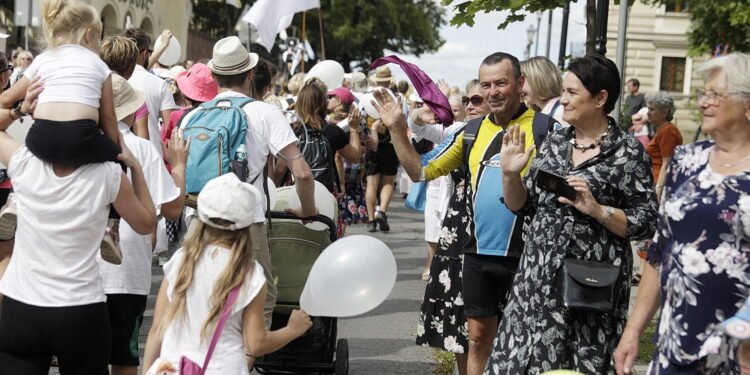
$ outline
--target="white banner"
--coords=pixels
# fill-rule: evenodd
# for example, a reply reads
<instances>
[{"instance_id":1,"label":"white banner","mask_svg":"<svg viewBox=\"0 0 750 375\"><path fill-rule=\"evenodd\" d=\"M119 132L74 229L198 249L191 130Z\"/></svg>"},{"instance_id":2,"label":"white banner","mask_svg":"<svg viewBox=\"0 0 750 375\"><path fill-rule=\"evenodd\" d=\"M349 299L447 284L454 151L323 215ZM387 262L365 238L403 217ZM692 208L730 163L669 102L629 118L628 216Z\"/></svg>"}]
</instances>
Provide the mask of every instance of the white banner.
<instances>
[{"instance_id":1,"label":"white banner","mask_svg":"<svg viewBox=\"0 0 750 375\"><path fill-rule=\"evenodd\" d=\"M243 17L243 21L252 24L258 29L259 35L258 43L262 45L270 52L275 42L276 35L282 30L287 28L291 23L295 13L304 11L320 7L320 0L259 0L253 4L249 12Z\"/></svg>"}]
</instances>

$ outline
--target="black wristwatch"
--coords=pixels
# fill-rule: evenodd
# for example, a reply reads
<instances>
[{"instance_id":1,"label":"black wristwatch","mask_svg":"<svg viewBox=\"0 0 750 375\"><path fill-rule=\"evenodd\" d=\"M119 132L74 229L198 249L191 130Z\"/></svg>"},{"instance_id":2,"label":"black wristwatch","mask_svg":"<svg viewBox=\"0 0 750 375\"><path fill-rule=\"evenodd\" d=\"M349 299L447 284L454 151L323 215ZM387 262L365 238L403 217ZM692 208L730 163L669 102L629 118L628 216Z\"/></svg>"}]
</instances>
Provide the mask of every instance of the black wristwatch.
<instances>
[{"instance_id":1,"label":"black wristwatch","mask_svg":"<svg viewBox=\"0 0 750 375\"><path fill-rule=\"evenodd\" d=\"M22 100L13 110L14 114L20 118L24 116L24 115L27 115L21 111L21 107L23 103L23 101Z\"/></svg>"}]
</instances>

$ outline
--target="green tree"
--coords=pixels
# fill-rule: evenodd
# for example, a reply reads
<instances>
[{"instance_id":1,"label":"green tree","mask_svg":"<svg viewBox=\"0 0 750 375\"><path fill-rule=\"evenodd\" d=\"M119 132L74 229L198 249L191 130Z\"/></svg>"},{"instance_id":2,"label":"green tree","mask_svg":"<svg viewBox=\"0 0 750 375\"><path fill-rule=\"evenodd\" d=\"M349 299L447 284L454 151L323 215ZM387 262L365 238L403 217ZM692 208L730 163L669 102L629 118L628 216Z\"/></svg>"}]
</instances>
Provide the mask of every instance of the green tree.
<instances>
[{"instance_id":1,"label":"green tree","mask_svg":"<svg viewBox=\"0 0 750 375\"><path fill-rule=\"evenodd\" d=\"M446 23L444 9L432 0L321 0L326 58L338 61L348 70L350 62L356 61L363 65L367 65L376 58L382 57L386 49L398 53L420 55L424 53L436 51L445 41L439 37L439 27ZM226 4L224 0L191 0L193 4L193 16L191 22L191 29L199 31L213 38L218 38L235 34L235 25L241 14L241 10ZM306 16L306 37L319 55L321 46L317 10L310 10ZM302 26L302 14L296 14L293 23L299 37ZM264 49L253 45L253 50L269 58ZM255 0L241 0L242 4L252 5ZM278 55L274 49L274 56Z\"/></svg>"},{"instance_id":2,"label":"green tree","mask_svg":"<svg viewBox=\"0 0 750 375\"><path fill-rule=\"evenodd\" d=\"M504 29L511 23L524 21L527 16L536 12L542 12L564 7L570 0L476 0L472 1L458 0L442 0L443 5L448 6L458 1L454 6L456 13L450 22L451 25L458 26L464 25L473 26L474 22L474 18L477 13L499 11L506 11L510 13L505 20L498 25L498 29ZM595 26L596 0L586 0L587 35L586 42L586 52L591 54L594 50L595 42Z\"/></svg>"},{"instance_id":3,"label":"green tree","mask_svg":"<svg viewBox=\"0 0 750 375\"><path fill-rule=\"evenodd\" d=\"M746 0L728 0L722 1L700 0L645 0L647 4L673 6L679 4L690 13L691 26L688 32L690 55L700 55L712 52L715 47L720 44L729 44L731 51L750 51L750 3Z\"/></svg>"},{"instance_id":4,"label":"green tree","mask_svg":"<svg viewBox=\"0 0 750 375\"><path fill-rule=\"evenodd\" d=\"M437 51L444 41L439 35L439 27L446 23L445 10L432 0L321 0L321 5L325 39L326 58L338 61L348 70L351 62L356 61L361 66L368 66L373 60L383 56L386 49L397 53L419 55L429 52ZM320 54L320 37L317 10L307 12L306 21L306 35L310 43ZM299 29L301 25L301 15L296 15L293 25Z\"/></svg>"}]
</instances>

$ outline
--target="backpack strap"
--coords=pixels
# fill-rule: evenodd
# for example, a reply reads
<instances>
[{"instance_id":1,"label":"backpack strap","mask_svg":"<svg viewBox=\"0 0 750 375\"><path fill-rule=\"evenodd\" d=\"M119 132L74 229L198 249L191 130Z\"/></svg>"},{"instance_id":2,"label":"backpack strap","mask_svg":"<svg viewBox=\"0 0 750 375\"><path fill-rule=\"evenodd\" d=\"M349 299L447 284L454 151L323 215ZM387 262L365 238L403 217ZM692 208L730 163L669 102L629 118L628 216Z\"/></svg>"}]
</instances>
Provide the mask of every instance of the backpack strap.
<instances>
[{"instance_id":1,"label":"backpack strap","mask_svg":"<svg viewBox=\"0 0 750 375\"><path fill-rule=\"evenodd\" d=\"M220 337L224 327L229 317L232 308L236 300L242 284L239 284L232 289L229 293L222 312L216 327L202 367L202 373L204 373L209 363L216 345Z\"/></svg>"},{"instance_id":2,"label":"backpack strap","mask_svg":"<svg viewBox=\"0 0 750 375\"><path fill-rule=\"evenodd\" d=\"M556 120L550 116L539 112L535 112L534 117L532 123L532 129L535 145L538 151L539 148L548 134L554 130L555 124L559 124Z\"/></svg>"},{"instance_id":3,"label":"backpack strap","mask_svg":"<svg viewBox=\"0 0 750 375\"><path fill-rule=\"evenodd\" d=\"M554 117L554 115L556 111L561 105L560 101L561 100L557 99L551 110L549 114L550 117Z\"/></svg>"},{"instance_id":4,"label":"backpack strap","mask_svg":"<svg viewBox=\"0 0 750 375\"><path fill-rule=\"evenodd\" d=\"M478 133L482 123L485 117L483 117L471 120L465 125L463 132L463 140L462 145L464 164L468 164L470 152L475 142Z\"/></svg>"}]
</instances>

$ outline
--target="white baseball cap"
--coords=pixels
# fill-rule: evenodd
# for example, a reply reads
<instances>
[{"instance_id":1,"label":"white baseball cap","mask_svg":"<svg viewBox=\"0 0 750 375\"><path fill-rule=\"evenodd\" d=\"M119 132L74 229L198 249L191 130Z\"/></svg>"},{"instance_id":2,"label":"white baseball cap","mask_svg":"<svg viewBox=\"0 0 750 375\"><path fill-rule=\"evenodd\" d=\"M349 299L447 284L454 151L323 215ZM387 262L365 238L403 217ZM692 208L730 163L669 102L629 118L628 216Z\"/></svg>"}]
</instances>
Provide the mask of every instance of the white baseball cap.
<instances>
[{"instance_id":1,"label":"white baseball cap","mask_svg":"<svg viewBox=\"0 0 750 375\"><path fill-rule=\"evenodd\" d=\"M208 181L198 196L198 217L203 223L216 228L228 230L234 230L249 227L253 222L256 210L261 203L264 195L251 184L242 182L234 173L228 173ZM230 222L230 224L220 224L210 219L219 219Z\"/></svg>"}]
</instances>

